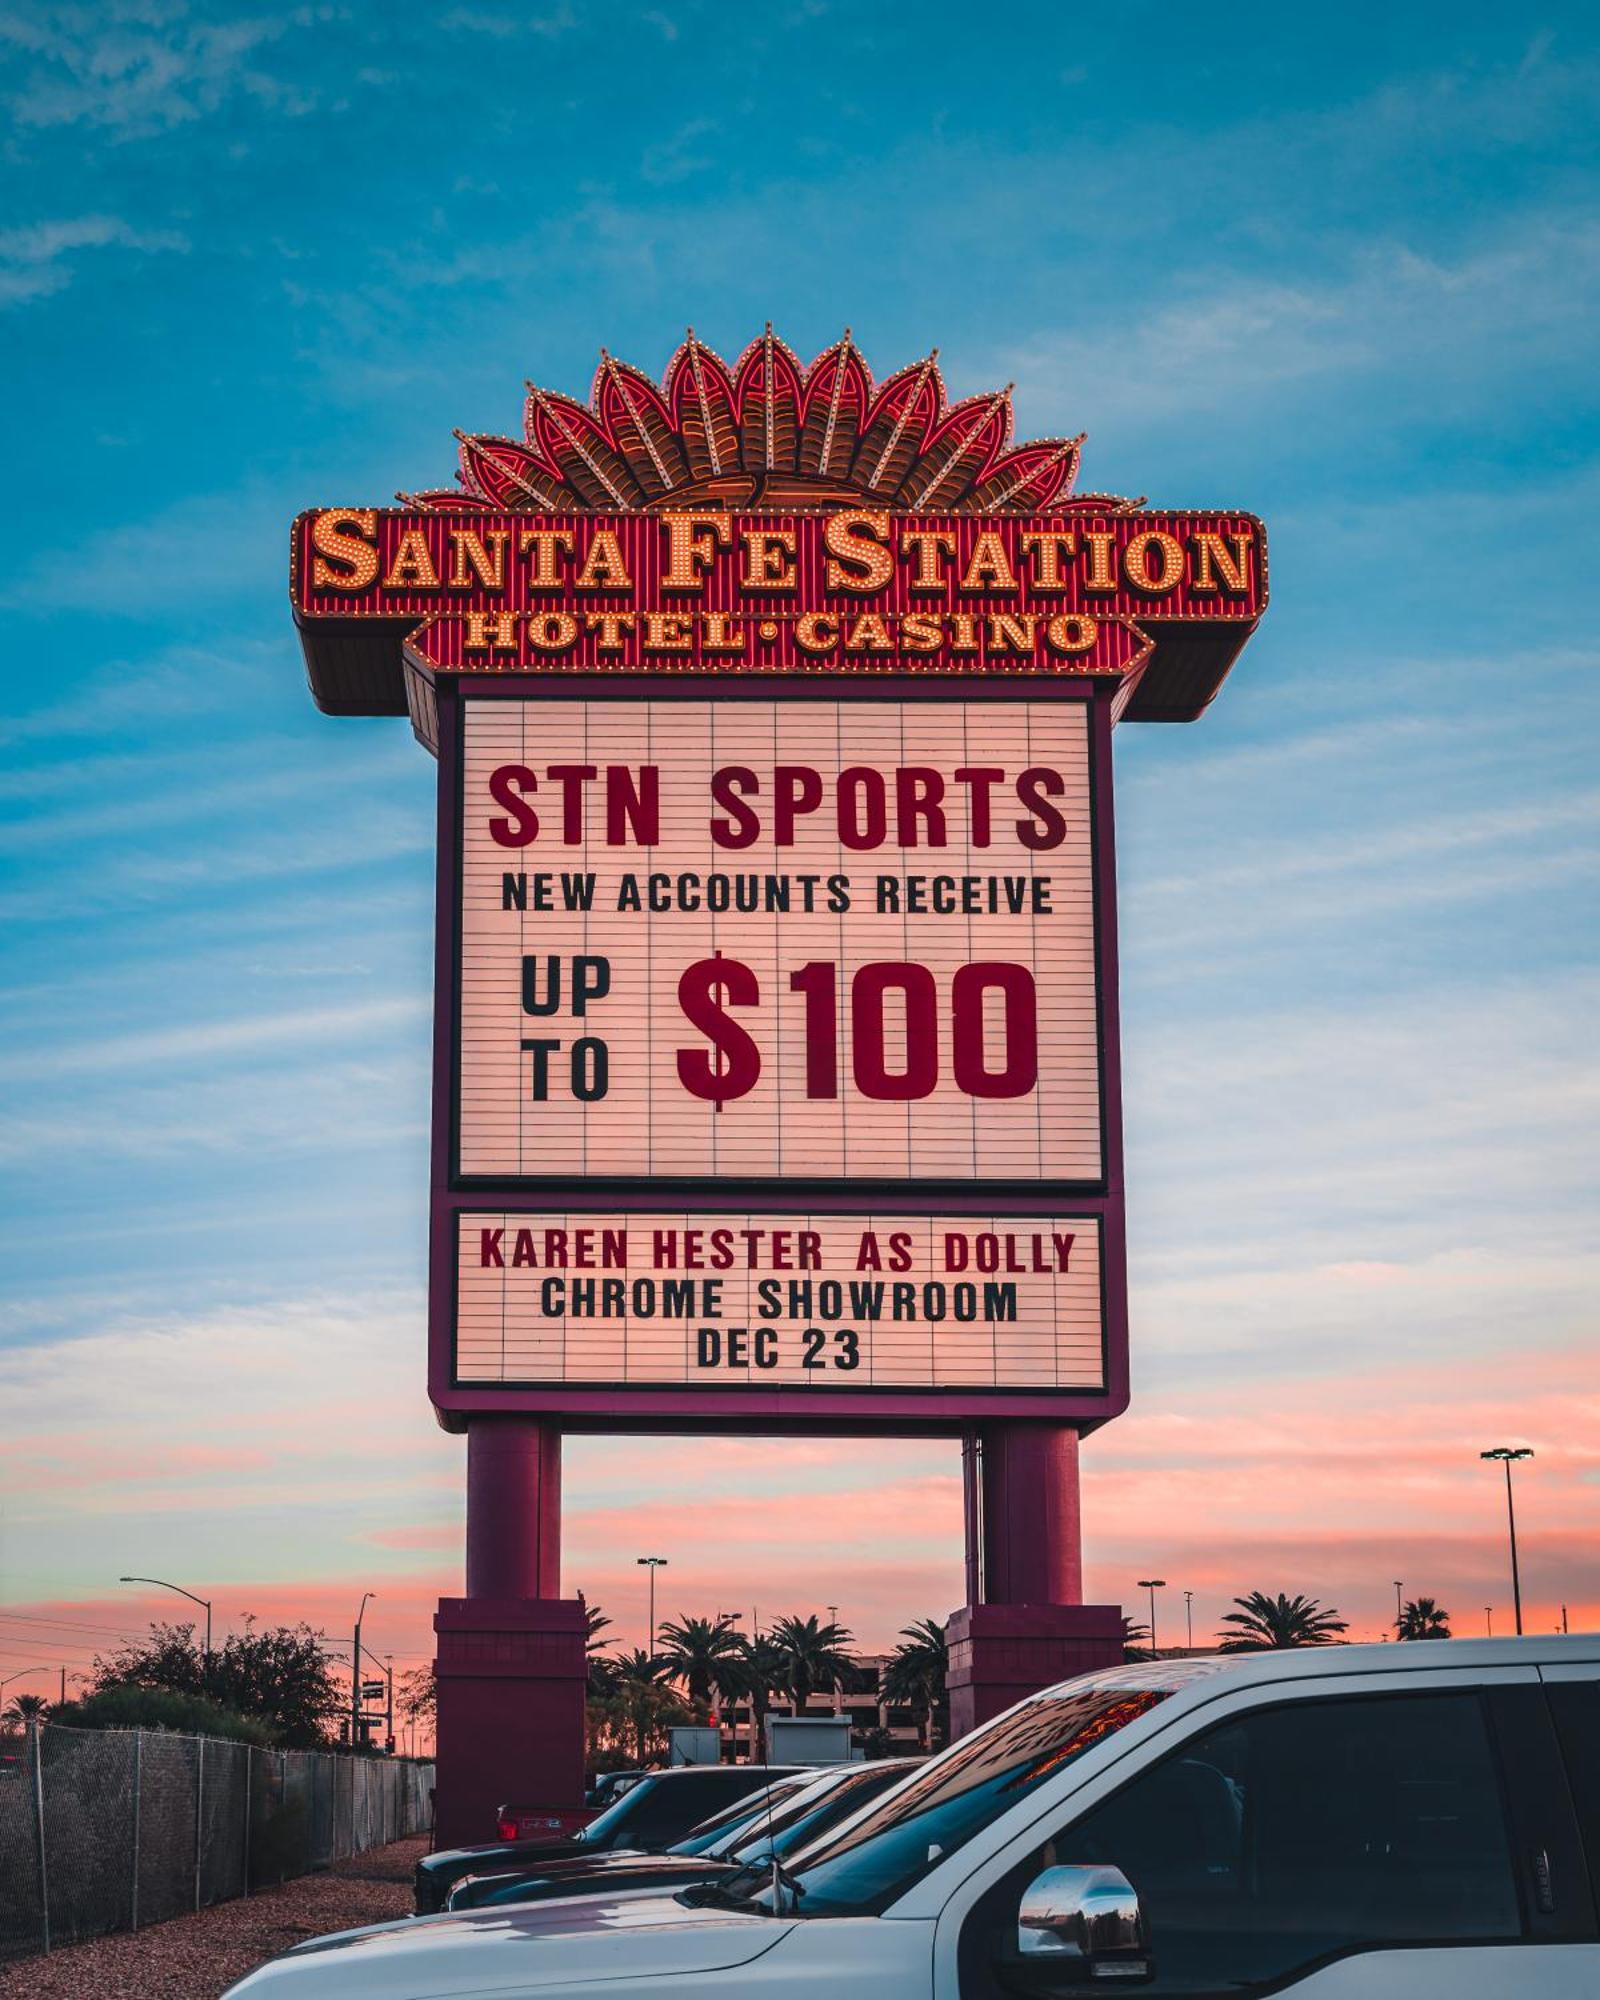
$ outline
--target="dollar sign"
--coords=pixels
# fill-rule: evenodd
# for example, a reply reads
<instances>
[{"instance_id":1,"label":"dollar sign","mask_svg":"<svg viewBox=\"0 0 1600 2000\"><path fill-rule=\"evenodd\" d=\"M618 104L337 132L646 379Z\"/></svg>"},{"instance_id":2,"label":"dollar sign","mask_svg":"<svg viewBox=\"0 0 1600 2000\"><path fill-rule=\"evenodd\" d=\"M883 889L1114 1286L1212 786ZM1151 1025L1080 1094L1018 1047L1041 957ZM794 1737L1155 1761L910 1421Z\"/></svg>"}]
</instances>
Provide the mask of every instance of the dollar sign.
<instances>
[{"instance_id":1,"label":"dollar sign","mask_svg":"<svg viewBox=\"0 0 1600 2000\"><path fill-rule=\"evenodd\" d=\"M688 1022L711 1039L716 1055L712 1056L700 1048L677 1050L679 1080L692 1095L718 1103L741 1097L753 1088L761 1072L761 1054L751 1034L726 1014L719 992L730 1006L759 1005L760 991L757 975L745 964L719 955L690 964L680 977L677 997Z\"/></svg>"}]
</instances>

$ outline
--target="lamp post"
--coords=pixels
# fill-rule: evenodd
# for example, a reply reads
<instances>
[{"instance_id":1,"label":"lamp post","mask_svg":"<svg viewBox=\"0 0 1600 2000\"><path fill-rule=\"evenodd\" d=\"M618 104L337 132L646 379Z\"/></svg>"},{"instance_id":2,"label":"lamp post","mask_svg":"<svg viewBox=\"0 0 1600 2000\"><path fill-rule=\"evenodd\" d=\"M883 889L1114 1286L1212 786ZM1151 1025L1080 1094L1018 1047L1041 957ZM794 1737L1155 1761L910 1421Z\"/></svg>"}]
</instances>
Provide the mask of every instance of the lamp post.
<instances>
[{"instance_id":1,"label":"lamp post","mask_svg":"<svg viewBox=\"0 0 1600 2000\"><path fill-rule=\"evenodd\" d=\"M168 1581L150 1577L132 1576L122 1576L118 1580L123 1583L143 1583L165 1588L183 1596L203 1607L206 1617L204 1660L207 1676L212 1649L212 1605L210 1601Z\"/></svg>"},{"instance_id":2,"label":"lamp post","mask_svg":"<svg viewBox=\"0 0 1600 2000\"><path fill-rule=\"evenodd\" d=\"M656 1633L655 1596L656 1582L656 1571L661 1567L667 1566L669 1559L657 1556L642 1556L636 1559L638 1565L646 1567L649 1573L649 1623L648 1648L653 1655Z\"/></svg>"},{"instance_id":3,"label":"lamp post","mask_svg":"<svg viewBox=\"0 0 1600 2000\"><path fill-rule=\"evenodd\" d=\"M362 1598L355 1621L352 1662L351 1717L351 1748L353 1752L360 1747L361 1735L359 1724L361 1681L361 1635L366 1603L376 1597L376 1593L366 1592Z\"/></svg>"},{"instance_id":4,"label":"lamp post","mask_svg":"<svg viewBox=\"0 0 1600 2000\"><path fill-rule=\"evenodd\" d=\"M1185 1601L1186 1631L1186 1651L1193 1652L1192 1613L1193 1590L1185 1589L1183 1593Z\"/></svg>"},{"instance_id":5,"label":"lamp post","mask_svg":"<svg viewBox=\"0 0 1600 2000\"><path fill-rule=\"evenodd\" d=\"M1153 1660L1157 1655L1155 1593L1157 1589L1165 1587L1165 1579L1139 1579L1137 1587L1147 1590L1149 1594L1150 1616L1150 1645Z\"/></svg>"},{"instance_id":6,"label":"lamp post","mask_svg":"<svg viewBox=\"0 0 1600 2000\"><path fill-rule=\"evenodd\" d=\"M0 1696L3 1696L3 1690L15 1680L26 1677L30 1674L48 1672L52 1670L46 1666L35 1666L22 1669L10 1675L0 1679Z\"/></svg>"},{"instance_id":7,"label":"lamp post","mask_svg":"<svg viewBox=\"0 0 1600 2000\"><path fill-rule=\"evenodd\" d=\"M1513 1584L1515 1629L1518 1636L1522 1636L1523 1628L1511 1470L1512 1462L1532 1458L1535 1452L1529 1447L1497 1447L1480 1453L1480 1459L1503 1462L1505 1474L1512 1580Z\"/></svg>"},{"instance_id":8,"label":"lamp post","mask_svg":"<svg viewBox=\"0 0 1600 2000\"><path fill-rule=\"evenodd\" d=\"M1396 1579L1393 1586L1396 1592L1396 1637L1398 1641L1402 1636L1403 1618L1402 1581Z\"/></svg>"}]
</instances>

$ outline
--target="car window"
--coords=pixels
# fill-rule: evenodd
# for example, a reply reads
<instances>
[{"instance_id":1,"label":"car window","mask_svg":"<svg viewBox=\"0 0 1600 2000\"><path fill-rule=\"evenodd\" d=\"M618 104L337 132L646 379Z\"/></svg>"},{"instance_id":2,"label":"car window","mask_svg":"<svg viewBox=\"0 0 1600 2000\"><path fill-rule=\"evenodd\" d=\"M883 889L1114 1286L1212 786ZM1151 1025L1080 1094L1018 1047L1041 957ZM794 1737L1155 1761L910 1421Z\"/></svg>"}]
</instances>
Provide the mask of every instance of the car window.
<instances>
[{"instance_id":1,"label":"car window","mask_svg":"<svg viewBox=\"0 0 1600 2000\"><path fill-rule=\"evenodd\" d=\"M1249 1713L1193 1739L1061 1832L1036 1859L1038 1865L1101 1863L1119 1867L1137 1891L1149 1926L1157 1993L1233 1993L1267 1986L1321 1959L1383 1945L1517 1939L1522 1925L1500 1789L1486 1720L1478 1696L1468 1693L1382 1696L1296 1702Z\"/></svg>"},{"instance_id":2,"label":"car window","mask_svg":"<svg viewBox=\"0 0 1600 2000\"><path fill-rule=\"evenodd\" d=\"M734 1849L730 1858L746 1863L771 1852L786 1860L906 1776L905 1769L871 1767L812 1799L794 1802L789 1812L775 1814L770 1822Z\"/></svg>"},{"instance_id":3,"label":"car window","mask_svg":"<svg viewBox=\"0 0 1600 2000\"><path fill-rule=\"evenodd\" d=\"M746 1795L754 1787L741 1781L743 1773L713 1769L703 1772L676 1772L658 1779L639 1800L637 1812L627 1823L627 1844L648 1846L656 1842L677 1840L723 1805Z\"/></svg>"},{"instance_id":4,"label":"car window","mask_svg":"<svg viewBox=\"0 0 1600 2000\"><path fill-rule=\"evenodd\" d=\"M775 1806L788 1799L803 1787L803 1780L788 1779L745 1795L693 1827L688 1835L673 1843L670 1851L675 1854L720 1856L746 1838L754 1824L765 1821Z\"/></svg>"}]
</instances>

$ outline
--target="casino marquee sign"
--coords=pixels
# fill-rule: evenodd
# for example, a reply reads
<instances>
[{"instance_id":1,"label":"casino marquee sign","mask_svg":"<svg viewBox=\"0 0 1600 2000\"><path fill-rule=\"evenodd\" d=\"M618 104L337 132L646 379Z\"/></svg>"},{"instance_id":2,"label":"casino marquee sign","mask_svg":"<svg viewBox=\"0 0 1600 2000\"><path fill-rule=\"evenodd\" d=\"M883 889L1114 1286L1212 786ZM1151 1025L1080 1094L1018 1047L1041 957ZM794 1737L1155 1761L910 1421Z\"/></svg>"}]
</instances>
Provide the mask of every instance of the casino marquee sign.
<instances>
[{"instance_id":1,"label":"casino marquee sign","mask_svg":"<svg viewBox=\"0 0 1600 2000\"><path fill-rule=\"evenodd\" d=\"M1117 720L1192 720L1209 702L1265 608L1263 525L1239 510L1180 511L1077 490L1081 437L1014 443L1008 390L949 402L933 355L875 382L848 334L806 366L768 328L730 368L690 333L659 383L603 352L588 404L530 387L522 439L461 434L457 488L306 511L292 526L292 597L316 701L332 714L404 714L438 759L439 827L430 1272L430 1397L449 1427L493 1413L541 1413L569 1428L817 1428L945 1432L1014 1417L1095 1426L1126 1406L1128 1377L1111 750Z\"/></svg>"},{"instance_id":2,"label":"casino marquee sign","mask_svg":"<svg viewBox=\"0 0 1600 2000\"><path fill-rule=\"evenodd\" d=\"M603 351L588 404L529 385L522 439L460 433L458 488L401 495L401 507L329 506L305 511L292 527L291 589L315 698L328 713L410 713L419 736L436 748L438 675L1097 676L1117 681L1116 714L1139 720L1191 720L1207 704L1265 608L1266 556L1263 524L1241 511L1177 511L1075 489L1082 437L1014 443L1009 389L949 403L934 354L876 383L848 334L807 366L768 328L731 367L689 333L659 384Z\"/></svg>"}]
</instances>

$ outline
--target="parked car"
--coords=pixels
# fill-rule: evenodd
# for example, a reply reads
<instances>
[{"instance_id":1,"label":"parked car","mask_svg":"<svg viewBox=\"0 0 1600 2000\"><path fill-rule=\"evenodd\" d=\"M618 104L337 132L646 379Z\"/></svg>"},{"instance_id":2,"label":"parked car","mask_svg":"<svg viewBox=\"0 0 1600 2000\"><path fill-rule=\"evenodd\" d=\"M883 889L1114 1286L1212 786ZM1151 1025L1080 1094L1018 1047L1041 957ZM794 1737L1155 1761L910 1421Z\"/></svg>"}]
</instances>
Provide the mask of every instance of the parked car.
<instances>
[{"instance_id":1,"label":"parked car","mask_svg":"<svg viewBox=\"0 0 1600 2000\"><path fill-rule=\"evenodd\" d=\"M1284 1995L1321 2000L1584 2000L1600 1991L1595 1881L1600 1875L1600 1636L1285 1651L1129 1666L1084 1676L1025 1699L791 1857L781 1879L726 1901L686 1895L587 1896L371 1928L302 1944L230 1989L234 2000L586 1999L603 1992L673 2000L814 2000L819 1992L893 2000L983 2000L1063 1994L1108 1981L1139 1984L1151 1996Z\"/></svg>"},{"instance_id":2,"label":"parked car","mask_svg":"<svg viewBox=\"0 0 1600 2000\"><path fill-rule=\"evenodd\" d=\"M620 1770L597 1775L584 1796L584 1807L597 1811L603 1810L646 1775L643 1770Z\"/></svg>"},{"instance_id":3,"label":"parked car","mask_svg":"<svg viewBox=\"0 0 1600 2000\"><path fill-rule=\"evenodd\" d=\"M682 1889L697 1883L727 1882L747 1868L769 1864L774 1854L782 1860L896 1783L916 1765L910 1759L843 1765L802 1779L790 1779L737 1803L658 1855L620 1851L588 1858L576 1857L519 1874L468 1876L456 1884L445 1904L448 1910L477 1908L589 1893L619 1893L648 1888Z\"/></svg>"},{"instance_id":4,"label":"parked car","mask_svg":"<svg viewBox=\"0 0 1600 2000\"><path fill-rule=\"evenodd\" d=\"M744 1796L780 1776L789 1776L792 1768L746 1765L692 1767L647 1773L577 1834L565 1840L505 1841L437 1851L419 1860L414 1873L415 1907L420 1916L440 1911L451 1888L462 1876L529 1867L573 1855L588 1857L623 1847L656 1851L683 1837L713 1811Z\"/></svg>"}]
</instances>

